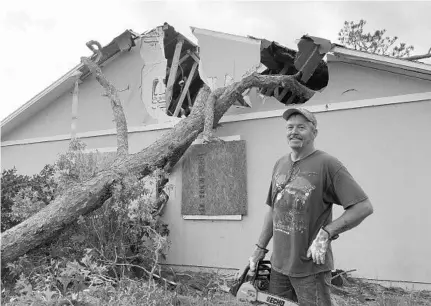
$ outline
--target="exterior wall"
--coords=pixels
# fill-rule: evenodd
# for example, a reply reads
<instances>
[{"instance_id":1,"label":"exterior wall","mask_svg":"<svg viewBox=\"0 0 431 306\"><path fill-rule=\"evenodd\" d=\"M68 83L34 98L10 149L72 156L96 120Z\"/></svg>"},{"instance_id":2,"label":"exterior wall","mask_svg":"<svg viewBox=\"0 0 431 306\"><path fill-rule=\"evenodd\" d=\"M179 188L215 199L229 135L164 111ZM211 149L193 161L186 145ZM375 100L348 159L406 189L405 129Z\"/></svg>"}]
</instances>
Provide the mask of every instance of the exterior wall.
<instances>
[{"instance_id":1,"label":"exterior wall","mask_svg":"<svg viewBox=\"0 0 431 306\"><path fill-rule=\"evenodd\" d=\"M429 91L431 82L374 69L367 68L343 62L329 62L329 71L330 77L328 86L321 93L317 93L306 105L315 105L407 94L425 92ZM152 85L153 78L159 76L155 69L143 69L144 63L140 53L139 42L130 52L125 52L103 69L104 74L119 90L130 89L119 92L122 101L129 127L133 127L156 124L156 120L149 116L142 100L142 95L149 96L148 90ZM49 136L70 134L72 97L72 89L30 118L27 122L3 137L2 141L18 140ZM77 129L77 133L110 129L115 129L110 101L102 95L104 91L92 75L80 85ZM253 108L232 107L226 114L246 114L261 111L282 109L286 107L272 97L263 101L253 88L249 95Z\"/></svg>"},{"instance_id":2,"label":"exterior wall","mask_svg":"<svg viewBox=\"0 0 431 306\"><path fill-rule=\"evenodd\" d=\"M319 147L338 156L345 163L367 192L375 208L375 213L358 228L341 236L340 241L334 244L337 266L345 268L357 268L360 274L370 278L414 281L431 283L431 266L424 264L424 258L431 256L431 245L424 243L424 233L428 232L427 228L431 214L431 208L428 201L427 188L431 179L431 162L429 158L431 151L431 143L427 141L431 127L430 115L431 111L431 101L362 109L322 114L321 134L318 143ZM338 216L342 210L338 210Z\"/></svg>"},{"instance_id":3,"label":"exterior wall","mask_svg":"<svg viewBox=\"0 0 431 306\"><path fill-rule=\"evenodd\" d=\"M431 283L431 268L422 261L431 256L431 246L423 241L422 234L427 232L431 209L427 200L427 187L431 179L431 172L423 170L430 169L431 144L420 140L426 139L431 126L429 115L431 111L431 101L417 103L318 113L319 131L317 147L335 156L341 160L368 194L375 208L375 213L357 228L344 234L333 244L336 268L357 269L357 275L369 278L425 282ZM181 220L180 215L181 190L177 187L175 199L168 205L165 216L171 227L171 238L173 242L169 256L169 262L175 264L214 266L228 268L241 268L245 266L260 232L266 208L264 204L273 164L278 157L288 152L284 134L283 119L272 118L225 124L218 132L219 136L238 135L247 142L248 189L249 199L248 206L249 214L240 221L201 221ZM174 180L177 186L181 185L181 172L179 168L174 174ZM333 214L335 219L343 212L338 206Z\"/></svg>"},{"instance_id":4,"label":"exterior wall","mask_svg":"<svg viewBox=\"0 0 431 306\"><path fill-rule=\"evenodd\" d=\"M358 269L357 276L376 279L412 281L431 283L431 267L422 261L431 256L431 246L421 237L427 233L431 209L427 200L427 186L431 180L430 163L431 145L425 140L431 127L429 116L431 112L431 101L316 113L319 124L318 148L334 155L342 161L368 194L375 208L375 213L356 229L341 235L333 244L336 268L345 269ZM241 139L246 140L247 152L248 215L240 221L229 221L183 220L180 213L181 205L181 161L175 169L171 181L175 186L163 217L170 224L172 244L168 256L168 264L205 266L227 268L243 268L260 232L266 208L264 204L272 168L277 158L288 152L284 134L284 121L279 117L270 118L226 123L218 131L219 136L240 135ZM68 141L2 147L2 169L18 166L18 171L29 174L36 173L47 163L53 162L59 152L66 150ZM136 152L150 144L160 135L162 131L130 133L130 153ZM89 148L115 147L115 136L85 138ZM342 209L335 207L334 219L342 213Z\"/></svg>"},{"instance_id":5,"label":"exterior wall","mask_svg":"<svg viewBox=\"0 0 431 306\"><path fill-rule=\"evenodd\" d=\"M119 95L123 103L123 106L129 126L137 126L149 121L148 115L140 98L141 92L140 84L141 80L140 73L144 64L140 55L138 45L129 52L125 52L112 62L102 69L108 80L119 90L125 89L129 86L128 90L121 91ZM2 139L2 141L26 139L31 138L51 136L71 133L71 118L72 96L73 87L71 89L33 116L24 124L12 131ZM104 90L99 84L93 75L83 81L79 86L79 99L77 129L77 133L89 131L102 130L115 128L111 106L109 98L102 96Z\"/></svg>"},{"instance_id":6,"label":"exterior wall","mask_svg":"<svg viewBox=\"0 0 431 306\"><path fill-rule=\"evenodd\" d=\"M2 147L1 150L2 157L1 170L17 167L18 173L32 175L38 173L45 165L54 163L57 159L59 154L67 152L69 140L63 140L61 141L51 141ZM164 131L162 130L145 133L129 133L129 152L133 154L152 144L161 134ZM85 138L81 138L87 145L86 149L116 148L116 135L101 136Z\"/></svg>"},{"instance_id":7,"label":"exterior wall","mask_svg":"<svg viewBox=\"0 0 431 306\"><path fill-rule=\"evenodd\" d=\"M430 168L431 145L424 140L429 138L431 101L317 113L320 131L317 141L317 146L343 161L368 194L375 207L375 213L358 228L341 236L334 244L336 267L344 269L357 269L360 277L425 282L431 283L431 269L425 260L431 257L431 245L426 243L421 234L429 232L428 225L431 212L426 193L431 177ZM248 214L240 221L201 221L183 220L180 213L181 206L181 162L177 165L171 180L175 187L165 213L165 220L170 224L172 244L167 261L172 264L240 268L244 267L260 232L266 208L264 202L273 165L277 158L288 152L284 134L284 121L279 117L226 123L218 131L218 136L240 135L247 143ZM429 91L429 82L364 68L344 63L330 63L330 84L323 93L317 94L306 105L314 105ZM129 90L120 93L130 127L142 126L145 122L151 124L140 97L140 82L142 63L138 48L122 55L103 70L118 90L130 86ZM50 136L70 133L71 93L67 93L1 140L7 141ZM38 143L2 146L2 170L16 166L20 173L33 174L41 170L44 165L55 161L57 154L67 149L68 140ZM78 133L115 128L108 99L101 96L102 90L92 76L80 88ZM137 152L152 143L164 130L143 132L131 132L129 141L131 153ZM270 99L264 105L255 95L252 109L231 109L227 114L240 114L285 108L282 104ZM84 138L90 148L116 147L115 135ZM343 212L335 208L335 218ZM351 88L356 90L342 93Z\"/></svg>"},{"instance_id":8,"label":"exterior wall","mask_svg":"<svg viewBox=\"0 0 431 306\"><path fill-rule=\"evenodd\" d=\"M318 93L306 104L313 105L367 99L424 92L430 91L431 86L431 82L429 81L389 72L383 70L376 65L376 68L369 68L354 64L336 61L328 61L329 75L329 79L328 86L320 93Z\"/></svg>"}]
</instances>

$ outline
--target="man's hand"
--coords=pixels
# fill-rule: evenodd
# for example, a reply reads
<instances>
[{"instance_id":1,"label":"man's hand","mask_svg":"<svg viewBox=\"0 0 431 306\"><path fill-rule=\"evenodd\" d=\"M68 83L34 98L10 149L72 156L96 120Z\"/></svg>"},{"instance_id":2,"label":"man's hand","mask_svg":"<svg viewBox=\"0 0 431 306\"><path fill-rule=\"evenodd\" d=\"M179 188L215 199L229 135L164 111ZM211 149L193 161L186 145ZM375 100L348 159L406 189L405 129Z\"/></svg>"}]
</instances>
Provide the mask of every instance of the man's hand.
<instances>
[{"instance_id":1,"label":"man's hand","mask_svg":"<svg viewBox=\"0 0 431 306\"><path fill-rule=\"evenodd\" d=\"M264 259L267 252L268 251L262 248L256 247L256 248L252 255L249 259L250 269L251 272L253 272L256 270L258 262Z\"/></svg>"},{"instance_id":2,"label":"man's hand","mask_svg":"<svg viewBox=\"0 0 431 306\"><path fill-rule=\"evenodd\" d=\"M329 235L325 230L321 229L320 230L311 245L308 249L307 253L307 257L312 257L314 263L319 264L324 264L325 262L325 257L329 244Z\"/></svg>"}]
</instances>

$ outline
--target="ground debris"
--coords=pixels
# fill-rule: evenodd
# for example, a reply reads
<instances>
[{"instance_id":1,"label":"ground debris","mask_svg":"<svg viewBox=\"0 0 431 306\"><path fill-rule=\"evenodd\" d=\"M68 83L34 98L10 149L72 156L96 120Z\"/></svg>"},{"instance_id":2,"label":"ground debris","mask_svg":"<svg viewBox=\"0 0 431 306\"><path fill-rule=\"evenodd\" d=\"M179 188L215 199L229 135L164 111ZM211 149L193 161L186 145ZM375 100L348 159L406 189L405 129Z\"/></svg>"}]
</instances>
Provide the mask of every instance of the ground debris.
<instances>
[{"instance_id":1,"label":"ground debris","mask_svg":"<svg viewBox=\"0 0 431 306\"><path fill-rule=\"evenodd\" d=\"M396 287L385 287L379 284L368 282L345 275L341 275L342 279L342 286L338 286L332 285L331 290L332 295L331 297L333 306L354 306L358 305L381 306L385 306L392 305L396 306L431 305L431 291L411 291ZM198 300L205 304L195 304L193 302L189 305L248 305L237 302L235 298L228 291L234 280L233 274L229 276L213 272L197 272L193 271L175 272L166 270L163 276L179 284L175 290L183 300L185 295L195 302ZM184 303L181 305L188 305Z\"/></svg>"},{"instance_id":2,"label":"ground debris","mask_svg":"<svg viewBox=\"0 0 431 306\"><path fill-rule=\"evenodd\" d=\"M396 287L385 287L379 284L374 283L351 277L343 277L343 286L341 287L332 286L331 291L336 300L336 305L344 306L345 305L370 305L374 306L387 305L402 306L425 305L431 305L431 291L411 291Z\"/></svg>"}]
</instances>

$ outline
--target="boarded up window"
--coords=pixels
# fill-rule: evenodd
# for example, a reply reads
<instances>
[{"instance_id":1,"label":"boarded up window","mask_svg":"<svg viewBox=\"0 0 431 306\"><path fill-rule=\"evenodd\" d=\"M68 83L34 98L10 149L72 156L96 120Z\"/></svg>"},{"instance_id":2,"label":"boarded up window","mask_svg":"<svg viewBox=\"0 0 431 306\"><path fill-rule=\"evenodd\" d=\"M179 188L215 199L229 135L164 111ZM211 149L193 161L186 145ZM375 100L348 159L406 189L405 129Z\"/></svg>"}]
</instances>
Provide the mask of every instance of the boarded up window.
<instances>
[{"instance_id":1,"label":"boarded up window","mask_svg":"<svg viewBox=\"0 0 431 306\"><path fill-rule=\"evenodd\" d=\"M182 215L207 215L211 216L222 215L245 215L247 211L246 156L246 152L245 141L231 141L223 143L197 144L192 146L184 157L183 167L182 190Z\"/></svg>"}]
</instances>

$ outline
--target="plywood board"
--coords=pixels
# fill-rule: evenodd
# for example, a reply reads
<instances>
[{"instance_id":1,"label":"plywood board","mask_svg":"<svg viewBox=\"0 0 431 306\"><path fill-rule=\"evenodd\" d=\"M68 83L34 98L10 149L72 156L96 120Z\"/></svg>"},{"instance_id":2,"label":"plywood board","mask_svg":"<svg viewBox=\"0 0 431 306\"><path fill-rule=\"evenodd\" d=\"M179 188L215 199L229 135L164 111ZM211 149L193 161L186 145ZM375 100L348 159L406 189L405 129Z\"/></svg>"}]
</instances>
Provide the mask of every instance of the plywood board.
<instances>
[{"instance_id":1,"label":"plywood board","mask_svg":"<svg viewBox=\"0 0 431 306\"><path fill-rule=\"evenodd\" d=\"M194 145L190 148L188 153L184 156L182 177L182 208L181 210L183 215L243 215L247 214L247 193L246 152L245 140L220 143L200 144Z\"/></svg>"}]
</instances>

